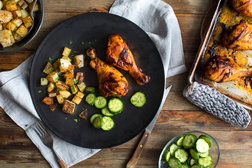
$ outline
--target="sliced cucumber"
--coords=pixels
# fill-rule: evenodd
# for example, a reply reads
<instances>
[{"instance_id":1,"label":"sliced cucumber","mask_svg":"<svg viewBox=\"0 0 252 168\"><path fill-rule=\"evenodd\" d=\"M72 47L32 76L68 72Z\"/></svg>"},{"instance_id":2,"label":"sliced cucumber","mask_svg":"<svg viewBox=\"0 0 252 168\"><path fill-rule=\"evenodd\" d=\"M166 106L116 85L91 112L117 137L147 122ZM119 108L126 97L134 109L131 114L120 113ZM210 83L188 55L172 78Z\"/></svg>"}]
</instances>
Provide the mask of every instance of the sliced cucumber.
<instances>
[{"instance_id":1,"label":"sliced cucumber","mask_svg":"<svg viewBox=\"0 0 252 168\"><path fill-rule=\"evenodd\" d=\"M93 124L94 119L97 117L102 117L102 115L100 114L93 114L90 118L90 123Z\"/></svg>"},{"instance_id":2,"label":"sliced cucumber","mask_svg":"<svg viewBox=\"0 0 252 168\"><path fill-rule=\"evenodd\" d=\"M182 166L179 160L173 157L172 156L169 160L168 165L169 163L170 168L181 168Z\"/></svg>"},{"instance_id":3,"label":"sliced cucumber","mask_svg":"<svg viewBox=\"0 0 252 168\"><path fill-rule=\"evenodd\" d=\"M101 112L103 115L110 117L114 116L114 114L113 114L109 111L108 107L106 107L102 109Z\"/></svg>"},{"instance_id":4,"label":"sliced cucumber","mask_svg":"<svg viewBox=\"0 0 252 168\"><path fill-rule=\"evenodd\" d=\"M92 122L94 128L98 128L97 129L101 128L103 120L102 121L103 117L99 116L98 116L93 120L93 124Z\"/></svg>"},{"instance_id":5,"label":"sliced cucumber","mask_svg":"<svg viewBox=\"0 0 252 168\"><path fill-rule=\"evenodd\" d=\"M85 92L90 93L95 93L95 87L89 86L88 85L85 89Z\"/></svg>"},{"instance_id":6,"label":"sliced cucumber","mask_svg":"<svg viewBox=\"0 0 252 168\"><path fill-rule=\"evenodd\" d=\"M192 158L193 158L197 160L199 159L199 153L197 153L197 151L191 148L189 151Z\"/></svg>"},{"instance_id":7,"label":"sliced cucumber","mask_svg":"<svg viewBox=\"0 0 252 168\"><path fill-rule=\"evenodd\" d=\"M105 107L106 107L107 103L107 102L106 98L102 96L99 96L95 98L95 103L94 104L96 108L101 109Z\"/></svg>"},{"instance_id":8,"label":"sliced cucumber","mask_svg":"<svg viewBox=\"0 0 252 168\"><path fill-rule=\"evenodd\" d=\"M180 167L183 168L188 168L190 167L186 164L184 164Z\"/></svg>"},{"instance_id":9,"label":"sliced cucumber","mask_svg":"<svg viewBox=\"0 0 252 168\"><path fill-rule=\"evenodd\" d=\"M144 93L140 92L137 92L133 94L133 95L130 99L131 103L136 107L140 107L144 106L144 105L146 101L146 99Z\"/></svg>"},{"instance_id":10,"label":"sliced cucumber","mask_svg":"<svg viewBox=\"0 0 252 168\"><path fill-rule=\"evenodd\" d=\"M188 158L188 153L183 149L178 149L176 150L174 156L175 154L175 158L176 158L182 163L186 162L186 161Z\"/></svg>"},{"instance_id":11,"label":"sliced cucumber","mask_svg":"<svg viewBox=\"0 0 252 168\"><path fill-rule=\"evenodd\" d=\"M185 135L185 136L183 140L183 146L186 150L187 149L194 147L195 143L197 139L197 136L192 134L189 134Z\"/></svg>"},{"instance_id":12,"label":"sliced cucumber","mask_svg":"<svg viewBox=\"0 0 252 168\"><path fill-rule=\"evenodd\" d=\"M199 156L202 157L207 157L209 155L209 151L206 152L200 153L199 152Z\"/></svg>"},{"instance_id":13,"label":"sliced cucumber","mask_svg":"<svg viewBox=\"0 0 252 168\"><path fill-rule=\"evenodd\" d=\"M162 157L164 161L168 162L171 156L171 152L169 150L165 150L163 154L163 157Z\"/></svg>"},{"instance_id":14,"label":"sliced cucumber","mask_svg":"<svg viewBox=\"0 0 252 168\"><path fill-rule=\"evenodd\" d=\"M169 148L172 156L174 156L175 151L179 148L174 142L173 144L171 144L170 148Z\"/></svg>"},{"instance_id":15,"label":"sliced cucumber","mask_svg":"<svg viewBox=\"0 0 252 168\"><path fill-rule=\"evenodd\" d=\"M86 99L85 99L88 104L93 106L95 104L95 100L96 98L95 94L91 93L92 94L88 94L86 97Z\"/></svg>"},{"instance_id":16,"label":"sliced cucumber","mask_svg":"<svg viewBox=\"0 0 252 168\"><path fill-rule=\"evenodd\" d=\"M198 165L195 165L191 166L191 168L202 168L202 167Z\"/></svg>"},{"instance_id":17,"label":"sliced cucumber","mask_svg":"<svg viewBox=\"0 0 252 168\"><path fill-rule=\"evenodd\" d=\"M209 137L205 135L201 135L200 134L199 139L204 139L208 144L210 148L212 145L212 141L210 137L209 139Z\"/></svg>"},{"instance_id":18,"label":"sliced cucumber","mask_svg":"<svg viewBox=\"0 0 252 168\"><path fill-rule=\"evenodd\" d=\"M212 158L209 154L208 156L204 158L200 158L198 161L199 165L204 166L202 167L207 167L212 165Z\"/></svg>"},{"instance_id":19,"label":"sliced cucumber","mask_svg":"<svg viewBox=\"0 0 252 168\"><path fill-rule=\"evenodd\" d=\"M189 165L192 166L198 163L199 162L195 159L191 158L189 162Z\"/></svg>"},{"instance_id":20,"label":"sliced cucumber","mask_svg":"<svg viewBox=\"0 0 252 168\"><path fill-rule=\"evenodd\" d=\"M198 139L196 143L196 148L198 152L203 153L209 151L209 146L207 142L203 139Z\"/></svg>"},{"instance_id":21,"label":"sliced cucumber","mask_svg":"<svg viewBox=\"0 0 252 168\"><path fill-rule=\"evenodd\" d=\"M113 122L112 118L105 116L102 118L101 126L102 130L107 131L111 130L114 126L114 120Z\"/></svg>"},{"instance_id":22,"label":"sliced cucumber","mask_svg":"<svg viewBox=\"0 0 252 168\"><path fill-rule=\"evenodd\" d=\"M117 114L121 112L123 109L123 105L122 101L118 98L113 98L111 99L110 99L108 104L108 108L113 114Z\"/></svg>"},{"instance_id":23,"label":"sliced cucumber","mask_svg":"<svg viewBox=\"0 0 252 168\"><path fill-rule=\"evenodd\" d=\"M184 136L181 136L177 141L177 143L176 141L177 146L181 147L183 143Z\"/></svg>"}]
</instances>

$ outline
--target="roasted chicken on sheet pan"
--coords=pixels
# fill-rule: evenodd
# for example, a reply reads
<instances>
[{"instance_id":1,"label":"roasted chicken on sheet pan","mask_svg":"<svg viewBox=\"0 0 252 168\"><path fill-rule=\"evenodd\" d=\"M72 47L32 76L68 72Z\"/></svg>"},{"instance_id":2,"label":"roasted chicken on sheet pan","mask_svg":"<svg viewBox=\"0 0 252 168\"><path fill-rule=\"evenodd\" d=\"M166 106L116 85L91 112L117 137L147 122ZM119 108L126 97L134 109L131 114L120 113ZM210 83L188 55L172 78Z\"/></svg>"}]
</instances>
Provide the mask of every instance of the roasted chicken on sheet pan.
<instances>
[{"instance_id":1,"label":"roasted chicken on sheet pan","mask_svg":"<svg viewBox=\"0 0 252 168\"><path fill-rule=\"evenodd\" d=\"M98 58L96 57L96 53L94 49L93 48L89 48L87 51L87 55L91 58L90 65L92 68L96 70L98 78L99 87L99 91L102 95L106 97L111 96L118 97L126 95L128 92L128 83L125 77L115 68L107 64Z\"/></svg>"},{"instance_id":2,"label":"roasted chicken on sheet pan","mask_svg":"<svg viewBox=\"0 0 252 168\"><path fill-rule=\"evenodd\" d=\"M141 72L141 71L137 66L135 62L134 57L132 53L125 42L124 41L121 36L120 36L116 34L114 35L109 36L107 47L106 55L106 59L110 64L129 72L130 75L136 80L137 84L142 85L144 85L148 83L150 79L151 78L147 75Z\"/></svg>"},{"instance_id":3,"label":"roasted chicken on sheet pan","mask_svg":"<svg viewBox=\"0 0 252 168\"><path fill-rule=\"evenodd\" d=\"M252 0L232 0L232 4L235 9L239 12L247 16L252 17Z\"/></svg>"},{"instance_id":4,"label":"roasted chicken on sheet pan","mask_svg":"<svg viewBox=\"0 0 252 168\"><path fill-rule=\"evenodd\" d=\"M242 21L242 22L235 27L232 31L231 33L226 33L223 38L222 40L225 46L228 48L236 49L241 50L247 50L252 49L252 25L251 25L247 23Z\"/></svg>"}]
</instances>

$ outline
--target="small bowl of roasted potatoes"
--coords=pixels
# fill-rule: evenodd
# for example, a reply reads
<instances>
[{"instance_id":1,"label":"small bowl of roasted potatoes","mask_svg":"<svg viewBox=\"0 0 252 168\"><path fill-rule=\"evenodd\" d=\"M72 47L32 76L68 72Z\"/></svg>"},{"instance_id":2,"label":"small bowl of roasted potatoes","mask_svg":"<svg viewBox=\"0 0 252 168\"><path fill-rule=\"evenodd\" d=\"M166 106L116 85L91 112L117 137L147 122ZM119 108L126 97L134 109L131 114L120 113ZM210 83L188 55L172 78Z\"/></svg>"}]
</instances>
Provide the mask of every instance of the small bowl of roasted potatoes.
<instances>
[{"instance_id":1,"label":"small bowl of roasted potatoes","mask_svg":"<svg viewBox=\"0 0 252 168\"><path fill-rule=\"evenodd\" d=\"M42 25L44 16L44 11L43 0L0 0L0 53L12 53L16 52L24 47L32 41L38 33ZM32 10L33 12L33 18L32 15Z\"/></svg>"}]
</instances>

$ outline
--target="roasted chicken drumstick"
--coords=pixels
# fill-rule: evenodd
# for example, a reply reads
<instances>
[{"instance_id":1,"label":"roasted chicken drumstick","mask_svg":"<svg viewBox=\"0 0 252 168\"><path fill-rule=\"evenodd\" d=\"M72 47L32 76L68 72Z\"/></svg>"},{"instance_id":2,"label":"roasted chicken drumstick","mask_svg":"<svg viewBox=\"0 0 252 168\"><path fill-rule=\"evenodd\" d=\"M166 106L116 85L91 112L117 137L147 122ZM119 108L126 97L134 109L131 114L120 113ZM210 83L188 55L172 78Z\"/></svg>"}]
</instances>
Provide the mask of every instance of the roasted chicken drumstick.
<instances>
[{"instance_id":1,"label":"roasted chicken drumstick","mask_svg":"<svg viewBox=\"0 0 252 168\"><path fill-rule=\"evenodd\" d=\"M129 72L130 75L136 80L137 84L142 85L144 85L148 83L150 79L150 77L143 73L141 71L137 66L134 59L132 52L130 50L127 45L120 36L116 34L117 35L113 35L109 36L107 47L106 56L106 61L115 66Z\"/></svg>"},{"instance_id":2,"label":"roasted chicken drumstick","mask_svg":"<svg viewBox=\"0 0 252 168\"><path fill-rule=\"evenodd\" d=\"M252 70L245 67L242 67L239 65L231 58L221 56L218 56L211 58L208 63L205 70L205 76L209 79L216 82L222 82L231 81L241 77L250 76L252 75Z\"/></svg>"},{"instance_id":3,"label":"roasted chicken drumstick","mask_svg":"<svg viewBox=\"0 0 252 168\"><path fill-rule=\"evenodd\" d=\"M118 97L126 95L128 91L128 83L126 79L118 70L111 66L107 64L98 58L96 57L96 53L94 49L93 48L89 48L87 51L87 55L91 58L90 65L92 68L96 70L98 78L99 87L99 91L102 95L106 97L111 96Z\"/></svg>"},{"instance_id":4,"label":"roasted chicken drumstick","mask_svg":"<svg viewBox=\"0 0 252 168\"><path fill-rule=\"evenodd\" d=\"M232 0L232 4L235 9L239 12L247 16L252 17L252 0Z\"/></svg>"}]
</instances>

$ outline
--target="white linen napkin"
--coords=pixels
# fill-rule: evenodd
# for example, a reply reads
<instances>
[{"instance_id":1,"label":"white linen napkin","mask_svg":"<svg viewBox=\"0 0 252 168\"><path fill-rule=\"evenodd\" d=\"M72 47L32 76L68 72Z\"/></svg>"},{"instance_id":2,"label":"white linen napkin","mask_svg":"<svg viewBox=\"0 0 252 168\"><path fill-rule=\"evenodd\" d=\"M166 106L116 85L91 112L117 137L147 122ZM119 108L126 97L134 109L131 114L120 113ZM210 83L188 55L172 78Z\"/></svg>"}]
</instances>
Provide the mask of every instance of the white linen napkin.
<instances>
[{"instance_id":1,"label":"white linen napkin","mask_svg":"<svg viewBox=\"0 0 252 168\"><path fill-rule=\"evenodd\" d=\"M171 7L167 4L158 0L116 0L110 10L110 13L116 14L129 19L138 25L147 32L156 45L162 57L167 77L179 74L185 71L182 43L179 25L175 15ZM59 167L53 155L52 150L46 147L35 132L33 126L39 119L39 117L33 105L28 86L30 68L31 64L32 56L25 61L14 70L0 73L0 105L4 110L12 119L15 123L26 131L26 133L31 140L38 148L45 158L53 168L57 168ZM57 153L65 162L69 167L93 155L99 151L99 149L92 149L82 148L68 143L60 139L51 133L53 135L54 143L54 148Z\"/></svg>"}]
</instances>

